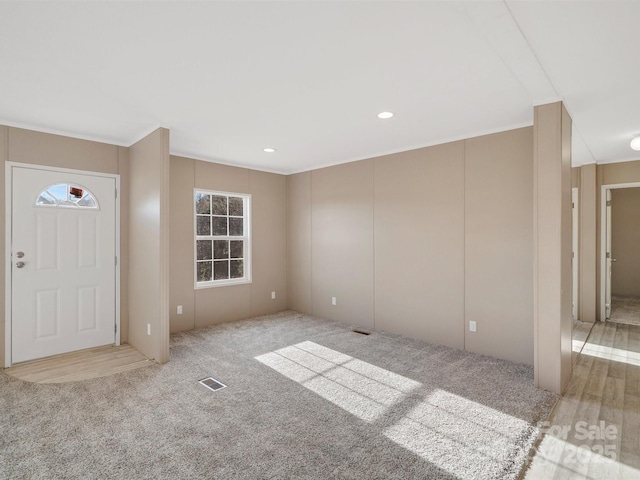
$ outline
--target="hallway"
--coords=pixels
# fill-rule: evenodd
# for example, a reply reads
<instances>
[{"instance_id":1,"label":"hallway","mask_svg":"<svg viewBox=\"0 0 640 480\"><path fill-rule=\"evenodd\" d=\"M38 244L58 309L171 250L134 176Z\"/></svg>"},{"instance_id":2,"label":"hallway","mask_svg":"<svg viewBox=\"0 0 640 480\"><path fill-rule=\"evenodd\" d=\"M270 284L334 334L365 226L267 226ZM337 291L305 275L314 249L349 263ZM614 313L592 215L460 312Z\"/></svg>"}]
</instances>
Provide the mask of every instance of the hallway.
<instances>
[{"instance_id":1,"label":"hallway","mask_svg":"<svg viewBox=\"0 0 640 480\"><path fill-rule=\"evenodd\" d=\"M545 428L546 434L539 443L529 469L522 478L529 479L636 479L640 477L640 326L596 322L574 365L574 373L565 393L558 401Z\"/></svg>"}]
</instances>

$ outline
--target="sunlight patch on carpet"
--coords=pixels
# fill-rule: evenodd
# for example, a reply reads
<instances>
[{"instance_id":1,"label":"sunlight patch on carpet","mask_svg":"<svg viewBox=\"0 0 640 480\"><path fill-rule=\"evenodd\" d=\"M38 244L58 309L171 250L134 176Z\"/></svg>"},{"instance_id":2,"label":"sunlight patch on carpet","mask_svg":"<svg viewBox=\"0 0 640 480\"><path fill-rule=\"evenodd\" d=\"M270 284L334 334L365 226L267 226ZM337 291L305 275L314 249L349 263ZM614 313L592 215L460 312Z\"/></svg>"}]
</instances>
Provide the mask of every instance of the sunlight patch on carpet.
<instances>
[{"instance_id":1,"label":"sunlight patch on carpet","mask_svg":"<svg viewBox=\"0 0 640 480\"><path fill-rule=\"evenodd\" d=\"M392 425L381 425L381 434L393 442L459 479L475 479L480 471L485 478L492 478L501 474L501 469L512 462L522 463L528 447L530 425L526 421L482 404L444 390L427 386L403 376L310 341L306 341L255 357L253 358L366 422L387 421L396 414L397 418ZM420 398L420 389L425 396Z\"/></svg>"},{"instance_id":2,"label":"sunlight patch on carpet","mask_svg":"<svg viewBox=\"0 0 640 480\"><path fill-rule=\"evenodd\" d=\"M505 454L514 448L518 441L518 436L510 436L508 432L520 432L527 427L527 422L454 394L436 388L427 398L412 409L398 422L384 432L385 436L400 445L459 478L467 478L465 472L473 471L480 464L497 464L504 460Z\"/></svg>"},{"instance_id":3,"label":"sunlight patch on carpet","mask_svg":"<svg viewBox=\"0 0 640 480\"><path fill-rule=\"evenodd\" d=\"M286 377L299 383L315 393L361 419L370 422L374 421L385 413L389 408L403 400L407 395L422 385L418 382L309 341L305 341L295 345L287 347L255 357L255 359L280 373Z\"/></svg>"}]
</instances>

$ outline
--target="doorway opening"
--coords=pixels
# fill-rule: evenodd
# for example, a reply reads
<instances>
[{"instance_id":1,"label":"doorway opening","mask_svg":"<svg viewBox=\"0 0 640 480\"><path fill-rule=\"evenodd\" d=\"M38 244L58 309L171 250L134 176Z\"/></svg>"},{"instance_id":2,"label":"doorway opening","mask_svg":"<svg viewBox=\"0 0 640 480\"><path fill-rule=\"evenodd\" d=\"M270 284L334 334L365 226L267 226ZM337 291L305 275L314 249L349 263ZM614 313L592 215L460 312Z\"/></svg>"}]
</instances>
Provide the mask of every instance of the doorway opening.
<instances>
[{"instance_id":1,"label":"doorway opening","mask_svg":"<svg viewBox=\"0 0 640 480\"><path fill-rule=\"evenodd\" d=\"M612 322L635 325L640 325L640 183L626 183L628 184L602 185L601 201L601 319Z\"/></svg>"}]
</instances>

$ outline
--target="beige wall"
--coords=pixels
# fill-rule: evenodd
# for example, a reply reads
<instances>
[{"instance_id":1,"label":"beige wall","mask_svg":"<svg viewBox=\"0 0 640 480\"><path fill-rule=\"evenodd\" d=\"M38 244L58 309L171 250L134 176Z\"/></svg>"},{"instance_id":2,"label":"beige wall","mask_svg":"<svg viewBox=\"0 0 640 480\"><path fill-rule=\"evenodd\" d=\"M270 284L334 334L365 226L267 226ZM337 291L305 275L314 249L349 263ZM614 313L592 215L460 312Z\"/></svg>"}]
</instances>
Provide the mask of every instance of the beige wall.
<instances>
[{"instance_id":1,"label":"beige wall","mask_svg":"<svg viewBox=\"0 0 640 480\"><path fill-rule=\"evenodd\" d=\"M612 256L617 260L612 269L612 295L640 296L640 188L621 188L612 190Z\"/></svg>"},{"instance_id":2,"label":"beige wall","mask_svg":"<svg viewBox=\"0 0 640 480\"><path fill-rule=\"evenodd\" d=\"M126 147L118 147L118 171L120 175L120 189L119 193L120 201L120 256L119 260L120 264L120 316L120 337L122 343L128 343L129 311L129 215L129 149Z\"/></svg>"},{"instance_id":3,"label":"beige wall","mask_svg":"<svg viewBox=\"0 0 640 480\"><path fill-rule=\"evenodd\" d=\"M171 200L170 213L170 243L171 247L170 264L171 279L170 284L170 329L172 333L195 328L194 281L194 268L193 264L194 248L193 192L195 160L171 156L170 163L170 196ZM182 305L183 311L182 316L177 314L177 305Z\"/></svg>"},{"instance_id":4,"label":"beige wall","mask_svg":"<svg viewBox=\"0 0 640 480\"><path fill-rule=\"evenodd\" d=\"M313 311L311 281L311 239L312 235L311 224L311 171L287 176L287 283L289 307L294 310L307 313Z\"/></svg>"},{"instance_id":5,"label":"beige wall","mask_svg":"<svg viewBox=\"0 0 640 480\"><path fill-rule=\"evenodd\" d=\"M534 353L535 383L537 387L557 393L562 392L571 375L571 354L572 350L571 333L572 279L571 256L572 249L571 192L571 120L562 103L559 102L535 107L534 112L534 295Z\"/></svg>"},{"instance_id":6,"label":"beige wall","mask_svg":"<svg viewBox=\"0 0 640 480\"><path fill-rule=\"evenodd\" d=\"M601 264L601 186L605 185L640 182L640 160L637 161L623 162L599 165L596 168L596 200L597 204L596 213L596 250L597 254L596 273L596 284L597 288L596 303L596 311L597 319L601 320Z\"/></svg>"},{"instance_id":7,"label":"beige wall","mask_svg":"<svg viewBox=\"0 0 640 480\"><path fill-rule=\"evenodd\" d=\"M596 264L597 260L596 241L596 168L595 164L585 165L580 168L579 187L579 254L578 319L585 322L596 322L596 297L597 293L596 282Z\"/></svg>"},{"instance_id":8,"label":"beige wall","mask_svg":"<svg viewBox=\"0 0 640 480\"><path fill-rule=\"evenodd\" d=\"M5 163L8 159L8 134L9 128L0 125L0 214L0 287L4 293L0 297L0 316L2 320L0 322L0 368L5 368L5 339L6 320L5 316L5 297L6 293L5 276L5 216Z\"/></svg>"},{"instance_id":9,"label":"beige wall","mask_svg":"<svg viewBox=\"0 0 640 480\"><path fill-rule=\"evenodd\" d=\"M287 308L287 206L286 176L252 170L249 170L249 192L252 196L252 281L250 289L250 316L258 316L283 310ZM276 299L272 301L271 292L276 292Z\"/></svg>"},{"instance_id":10,"label":"beige wall","mask_svg":"<svg viewBox=\"0 0 640 480\"><path fill-rule=\"evenodd\" d=\"M169 360L169 177L169 130L159 128L129 148L129 197L131 205L129 219L129 287L130 320L129 325L129 343L146 356L162 364ZM150 325L150 336L146 331Z\"/></svg>"},{"instance_id":11,"label":"beige wall","mask_svg":"<svg viewBox=\"0 0 640 480\"><path fill-rule=\"evenodd\" d=\"M640 182L640 160L637 161L623 162L598 165L597 168L598 182L598 186L609 184Z\"/></svg>"},{"instance_id":12,"label":"beige wall","mask_svg":"<svg viewBox=\"0 0 640 480\"><path fill-rule=\"evenodd\" d=\"M9 128L9 156L8 161L82 170L102 172L115 174L119 173L118 146L50 134L15 128Z\"/></svg>"},{"instance_id":13,"label":"beige wall","mask_svg":"<svg viewBox=\"0 0 640 480\"><path fill-rule=\"evenodd\" d=\"M373 160L366 160L313 171L312 178L311 206L312 238L311 254L312 260L313 314L337 320L367 328L374 328L373 233ZM336 305L332 305L332 297L336 297Z\"/></svg>"},{"instance_id":14,"label":"beige wall","mask_svg":"<svg viewBox=\"0 0 640 480\"><path fill-rule=\"evenodd\" d=\"M464 142L457 142L376 158L375 165L375 249L375 325L377 329L401 334L462 349L464 342Z\"/></svg>"},{"instance_id":15,"label":"beige wall","mask_svg":"<svg viewBox=\"0 0 640 480\"><path fill-rule=\"evenodd\" d=\"M128 204L126 194L122 190L128 183L127 158L127 148L101 143L10 127L0 126L0 160L7 161L106 173L120 174L121 186L121 262L121 342L127 342L128 322L128 272L122 265L126 265L128 258L127 240L128 236ZM1 251L4 252L5 226L4 194L5 182L4 177L5 171L3 166L0 181L0 203L0 227ZM0 366L4 365L5 330L4 321L4 296L2 296L2 325L0 325ZM4 255L1 256L2 273L0 282L4 285Z\"/></svg>"},{"instance_id":16,"label":"beige wall","mask_svg":"<svg viewBox=\"0 0 640 480\"><path fill-rule=\"evenodd\" d=\"M294 308L351 324L392 332L525 363L533 363L532 286L532 128L513 131L396 154L295 175L288 178L289 246L289 303ZM478 332L468 331L465 315L478 322ZM499 303L499 316L489 309ZM337 297L337 306L331 306L331 296Z\"/></svg>"},{"instance_id":17,"label":"beige wall","mask_svg":"<svg viewBox=\"0 0 640 480\"><path fill-rule=\"evenodd\" d=\"M286 272L287 227L286 176L279 175L205 162L182 157L171 156L171 257L170 314L172 332L184 330L281 311L288 307ZM252 283L248 284L200 289L194 289L194 259L193 188L252 194ZM183 315L177 315L177 305L183 305ZM271 300L271 294L276 291L276 300Z\"/></svg>"},{"instance_id":18,"label":"beige wall","mask_svg":"<svg viewBox=\"0 0 640 480\"><path fill-rule=\"evenodd\" d=\"M532 219L533 205L533 137L530 128L475 138L465 141L465 322L478 321L478 333L467 332L465 345L467 350L490 355L500 352L502 357L531 364L533 357L533 225Z\"/></svg>"}]
</instances>

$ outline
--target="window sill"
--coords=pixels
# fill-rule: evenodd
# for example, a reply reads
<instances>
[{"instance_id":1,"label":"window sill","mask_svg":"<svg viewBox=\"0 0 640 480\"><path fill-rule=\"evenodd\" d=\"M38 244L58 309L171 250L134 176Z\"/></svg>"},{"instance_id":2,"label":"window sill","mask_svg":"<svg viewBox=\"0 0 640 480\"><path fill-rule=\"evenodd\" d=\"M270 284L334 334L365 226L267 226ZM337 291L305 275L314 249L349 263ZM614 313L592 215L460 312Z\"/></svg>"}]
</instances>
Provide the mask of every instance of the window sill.
<instances>
[{"instance_id":1,"label":"window sill","mask_svg":"<svg viewBox=\"0 0 640 480\"><path fill-rule=\"evenodd\" d=\"M238 285L251 284L253 280L249 279L240 279L236 280L229 280L214 282L204 282L195 284L195 289L198 290L202 289L223 287L230 286Z\"/></svg>"}]
</instances>

